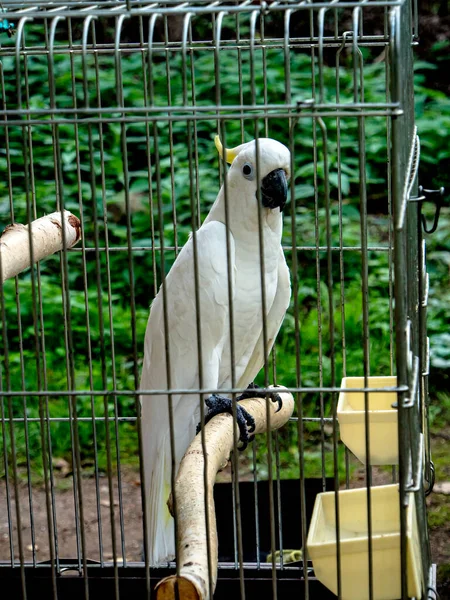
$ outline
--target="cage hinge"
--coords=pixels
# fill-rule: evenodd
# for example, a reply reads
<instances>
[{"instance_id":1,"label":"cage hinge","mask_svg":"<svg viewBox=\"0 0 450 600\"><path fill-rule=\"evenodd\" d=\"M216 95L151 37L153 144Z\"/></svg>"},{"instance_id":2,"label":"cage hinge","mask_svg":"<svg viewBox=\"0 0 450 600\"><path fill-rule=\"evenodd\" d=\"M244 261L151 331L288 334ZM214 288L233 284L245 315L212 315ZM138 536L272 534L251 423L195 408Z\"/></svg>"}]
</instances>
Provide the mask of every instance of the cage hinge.
<instances>
[{"instance_id":1,"label":"cage hinge","mask_svg":"<svg viewBox=\"0 0 450 600\"><path fill-rule=\"evenodd\" d=\"M418 191L419 192L417 196L409 196L409 202L418 202L421 206L425 202L430 202L435 204L436 209L432 226L428 228L426 219L422 212L420 213L423 228L426 233L431 234L437 229L443 199L445 192L445 188L441 187L436 190L425 189L420 185Z\"/></svg>"}]
</instances>

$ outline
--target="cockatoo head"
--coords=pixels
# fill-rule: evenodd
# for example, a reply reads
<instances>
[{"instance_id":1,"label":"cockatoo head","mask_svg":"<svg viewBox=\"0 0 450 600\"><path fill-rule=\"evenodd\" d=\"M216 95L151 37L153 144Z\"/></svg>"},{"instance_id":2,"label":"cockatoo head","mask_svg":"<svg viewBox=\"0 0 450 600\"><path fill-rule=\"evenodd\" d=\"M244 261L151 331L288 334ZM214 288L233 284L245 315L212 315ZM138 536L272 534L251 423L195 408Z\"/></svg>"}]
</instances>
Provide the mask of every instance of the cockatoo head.
<instances>
[{"instance_id":1,"label":"cockatoo head","mask_svg":"<svg viewBox=\"0 0 450 600\"><path fill-rule=\"evenodd\" d=\"M230 195L234 195L234 189L242 195L243 191L246 198L256 198L257 185L257 170L259 175L260 189L260 197L263 207L271 211L281 212L286 204L288 187L288 181L290 177L290 152L287 147L275 140L268 138L258 138L258 150L259 160L257 166L256 151L256 141L254 140L231 149L224 149L218 135L214 142L221 157L225 155L225 159L231 166L227 174L227 185Z\"/></svg>"}]
</instances>

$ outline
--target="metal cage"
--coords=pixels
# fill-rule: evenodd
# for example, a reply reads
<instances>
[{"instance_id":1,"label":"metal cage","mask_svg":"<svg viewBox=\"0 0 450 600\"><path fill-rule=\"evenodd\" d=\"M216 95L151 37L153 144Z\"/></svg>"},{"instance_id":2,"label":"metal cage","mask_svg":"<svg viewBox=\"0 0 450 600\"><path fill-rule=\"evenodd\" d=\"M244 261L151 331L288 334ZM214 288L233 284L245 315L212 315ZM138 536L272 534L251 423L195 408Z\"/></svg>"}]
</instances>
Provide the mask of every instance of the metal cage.
<instances>
[{"instance_id":1,"label":"metal cage","mask_svg":"<svg viewBox=\"0 0 450 600\"><path fill-rule=\"evenodd\" d=\"M412 42L417 31L417 7L404 0L305 2L145 2L141 0L80 2L4 2L0 37L1 99L1 198L3 223L27 223L50 212L70 210L81 220L81 243L42 261L20 275L3 282L1 289L1 505L0 578L18 597L87 598L101 592L109 597L150 596L156 581L176 567L152 570L143 555L144 528L141 487L139 379L148 306L189 234L199 226L219 190L224 165L218 161L211 140L217 132L228 146L257 137L273 137L288 146L292 154L290 200L285 215L283 244L292 279L292 302L260 384L282 383L295 395L296 414L282 432L254 442L245 454L233 453L233 471L222 476L231 487L216 485L219 535L229 535L229 553L224 550L215 597L334 597L317 581L305 543L315 495L321 491L357 487L367 488L369 598L374 598L371 503L374 483L399 482L402 598L407 598L406 513L414 497L422 568L422 598L433 584L424 499L433 482L427 419L429 354L426 330L427 282L418 180L419 145L414 123ZM369 376L398 376L390 391L397 395L399 465L389 470L359 463L340 441L336 410L343 376L361 376L365 410L364 425L369 432ZM275 551L293 547L304 552L295 564L275 559ZM342 598L339 529L337 535L337 593ZM366 435L365 450L369 456L371 439Z\"/></svg>"}]
</instances>

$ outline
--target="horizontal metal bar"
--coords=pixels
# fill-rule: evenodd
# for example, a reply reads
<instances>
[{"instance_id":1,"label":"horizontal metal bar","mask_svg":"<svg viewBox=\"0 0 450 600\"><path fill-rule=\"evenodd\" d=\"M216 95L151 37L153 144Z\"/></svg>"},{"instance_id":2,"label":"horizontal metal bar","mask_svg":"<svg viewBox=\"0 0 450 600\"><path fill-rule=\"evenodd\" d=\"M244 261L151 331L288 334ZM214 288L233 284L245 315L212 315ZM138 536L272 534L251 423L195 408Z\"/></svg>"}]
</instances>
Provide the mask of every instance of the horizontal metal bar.
<instances>
[{"instance_id":1,"label":"horizontal metal bar","mask_svg":"<svg viewBox=\"0 0 450 600\"><path fill-rule=\"evenodd\" d=\"M146 117L156 113L172 114L182 111L188 115L200 113L215 113L219 110L242 112L243 111L271 110L278 111L282 110L293 111L303 110L303 108L318 110L350 110L360 115L360 110L365 109L387 110L400 108L400 103L313 103L308 100L300 100L290 104L263 103L257 104L236 104L206 105L178 105L169 106L165 105L131 106L88 107L62 108L29 108L7 109L0 110L0 117L6 117L20 115L76 115L80 116L89 115L100 115L114 113L120 113L124 115L144 114ZM85 119L77 124L82 125Z\"/></svg>"},{"instance_id":2,"label":"horizontal metal bar","mask_svg":"<svg viewBox=\"0 0 450 600\"><path fill-rule=\"evenodd\" d=\"M300 49L308 49L319 47L319 40L316 36L312 38L290 38L287 45L282 38L265 38L264 41L254 39L254 49L283 49L287 48L291 50ZM203 40L192 42L183 46L178 42L154 42L151 47L151 51L155 54L168 52L175 53L184 51L215 52L214 40ZM389 39L383 36L361 36L358 40L358 47L386 47L389 43ZM238 42L234 40L221 40L221 50L238 50L245 51L250 50L251 40L241 38ZM88 44L85 48L88 54L103 55L109 56L116 52L115 44L102 44L92 45ZM139 53L148 54L148 46L136 43L122 43L118 49L119 53L125 55ZM69 46L61 45L56 46L53 53L54 56L69 55L82 55L84 51L82 46L74 44ZM19 50L19 56L38 55L47 56L49 51L41 46L25 46ZM320 45L326 48L340 48L344 40L342 36L324 37ZM16 51L4 46L1 52L2 56L17 56Z\"/></svg>"},{"instance_id":3,"label":"horizontal metal bar","mask_svg":"<svg viewBox=\"0 0 450 600\"><path fill-rule=\"evenodd\" d=\"M44 422L74 422L75 420L78 422L88 422L92 423L94 421L105 422L105 420L112 422L136 422L138 417L107 417L106 420L104 416L86 417L76 416L76 420L74 417L46 417ZM21 423L41 422L41 418L39 417L15 417L11 419L5 416L4 422L7 423L11 422L16 423ZM318 418L307 417L303 417L301 422L316 422L320 423L325 422L331 422L334 420L330 417ZM299 417L290 417L289 420L295 422L299 421Z\"/></svg>"},{"instance_id":4,"label":"horizontal metal bar","mask_svg":"<svg viewBox=\"0 0 450 600\"><path fill-rule=\"evenodd\" d=\"M45 417L44 420L46 422L74 422L75 420L78 422L91 422L96 421L103 422L106 420L110 422L136 422L138 417L109 417L105 418L104 416L87 417L83 417L77 416L76 419L73 417ZM13 422L16 423L22 423L26 421L28 423L37 422L41 422L41 417L27 417L25 420L25 417L15 417L12 419L6 417L4 420L5 423Z\"/></svg>"},{"instance_id":5,"label":"horizontal metal bar","mask_svg":"<svg viewBox=\"0 0 450 600\"><path fill-rule=\"evenodd\" d=\"M333 418L329 417L321 417L317 418L307 417L302 417L301 421L304 422L312 422L323 423L328 422L332 423L333 422ZM289 421L293 421L298 422L300 419L297 417L291 417L290 416Z\"/></svg>"},{"instance_id":6,"label":"horizontal metal bar","mask_svg":"<svg viewBox=\"0 0 450 600\"><path fill-rule=\"evenodd\" d=\"M165 115L152 117L145 115L135 116L101 117L97 118L87 117L81 121L76 118L63 118L35 119L31 118L25 119L9 119L5 121L0 121L0 126L60 125L68 124L87 125L98 125L108 123L137 123L199 121L203 120L219 122L243 118L237 113L228 113L217 115L217 108L214 114ZM309 119L323 117L341 118L372 117L395 117L403 115L403 109L374 110L361 110L357 112L350 110L304 110L292 112L280 112L270 113L266 112L246 113L245 117L246 121L277 119L308 118ZM120 112L116 108L113 112Z\"/></svg>"},{"instance_id":7,"label":"horizontal metal bar","mask_svg":"<svg viewBox=\"0 0 450 600\"><path fill-rule=\"evenodd\" d=\"M178 249L174 246L169 246L165 245L163 249L161 246L133 246L129 248L125 246L117 247L85 247L84 249L80 247L74 247L66 250L67 252L80 253L80 252L87 253L100 251L101 252L128 252L131 250L132 252L157 250L158 251L174 251ZM294 248L298 251L325 252L329 250L336 252L344 251L347 252L353 252L351 251L362 252L362 246L342 246L344 247L334 246L330 248L323 246L297 246ZM387 252L391 249L387 246L368 246L367 251ZM283 245L283 251L292 251L292 246L287 245Z\"/></svg>"},{"instance_id":8,"label":"horizontal metal bar","mask_svg":"<svg viewBox=\"0 0 450 600\"><path fill-rule=\"evenodd\" d=\"M163 8L156 4L145 7L131 8L129 11L123 3L107 9L97 8L98 4L86 4L86 8L89 8L89 15L100 17L117 17L125 13L128 17L139 16L148 16L153 14L170 15L174 13L181 14L209 14L226 13L230 14L259 12L263 14L274 12L297 11L317 11L323 8L362 8L366 6L371 7L394 7L403 5L404 0L372 0L368 2L355 2L347 1L334 3L326 2L319 2L312 4L305 0L296 4L291 3L283 4L273 3L272 5L264 3L258 8L246 2L240 5L229 5L225 4L219 5L215 3L199 6L180 6L178 2L173 8L169 6ZM15 13L8 11L8 19L13 20L25 16L32 18L52 18L56 16L73 18L77 14L84 16L79 6L75 8L68 8L67 4L55 14L50 14L35 5L24 14L20 10Z\"/></svg>"},{"instance_id":9,"label":"horizontal metal bar","mask_svg":"<svg viewBox=\"0 0 450 600\"><path fill-rule=\"evenodd\" d=\"M150 390L146 389L140 390L61 390L57 391L53 390L36 390L32 391L0 390L0 397L18 397L41 396L47 397L88 396L130 396L153 395L191 395L220 393L223 394L239 394L247 391L247 388L229 388L227 389L181 389L159 390ZM368 387L352 388L330 387L283 387L277 391L283 392L296 393L332 393L341 392L354 393L369 392L373 393L400 392L406 392L410 389L406 386L370 388ZM273 393L274 388L261 388L261 394L269 393Z\"/></svg>"},{"instance_id":10,"label":"horizontal metal bar","mask_svg":"<svg viewBox=\"0 0 450 600\"><path fill-rule=\"evenodd\" d=\"M111 569L114 564L112 561L97 562L89 559L87 563L88 570L97 569L105 571ZM243 562L243 568L257 572L272 571L272 563L267 563L261 562L256 570L255 563ZM79 565L72 559L62 559L60 562L62 566L60 570L61 573L71 570L79 570ZM128 570L144 571L145 567L144 562L137 562L127 561L126 565L120 567L120 571L124 570ZM31 569L49 570L53 567L47 562L38 562L34 567L32 562L24 561L25 567ZM236 566L234 562L220 562L218 566L220 572L236 572ZM297 576L299 572L299 566L292 566L287 564L282 567L283 572L290 572L291 575ZM0 561L0 570L19 570L20 566L12 567L10 561ZM168 567L151 568L153 572L161 572L173 570L176 566L174 562L170 562ZM312 562L308 560L308 567L312 568ZM281 570L279 564L276 569ZM119 560L116 562L123 562Z\"/></svg>"}]
</instances>

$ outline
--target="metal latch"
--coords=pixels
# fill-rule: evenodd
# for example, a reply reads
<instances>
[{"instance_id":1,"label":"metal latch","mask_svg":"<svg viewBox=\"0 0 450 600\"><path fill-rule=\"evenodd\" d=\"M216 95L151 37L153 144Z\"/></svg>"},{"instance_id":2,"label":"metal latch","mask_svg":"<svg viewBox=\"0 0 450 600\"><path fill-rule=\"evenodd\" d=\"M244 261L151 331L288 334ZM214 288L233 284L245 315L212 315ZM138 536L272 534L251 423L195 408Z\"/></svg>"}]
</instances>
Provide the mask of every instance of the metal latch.
<instances>
[{"instance_id":1,"label":"metal latch","mask_svg":"<svg viewBox=\"0 0 450 600\"><path fill-rule=\"evenodd\" d=\"M436 209L432 226L428 228L425 216L421 212L420 214L423 228L425 232L429 234L434 232L437 228L443 199L445 192L445 188L441 187L436 190L425 189L421 186L418 187L419 196L409 197L409 202L419 202L421 205L425 202L431 202L435 204Z\"/></svg>"}]
</instances>

